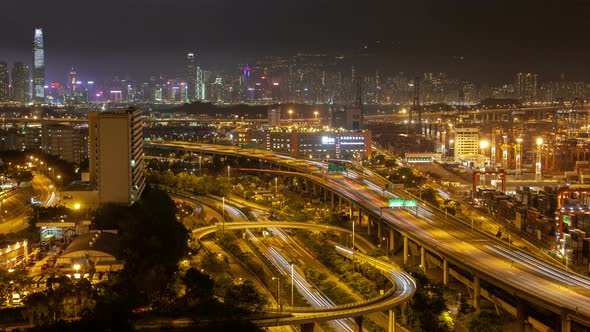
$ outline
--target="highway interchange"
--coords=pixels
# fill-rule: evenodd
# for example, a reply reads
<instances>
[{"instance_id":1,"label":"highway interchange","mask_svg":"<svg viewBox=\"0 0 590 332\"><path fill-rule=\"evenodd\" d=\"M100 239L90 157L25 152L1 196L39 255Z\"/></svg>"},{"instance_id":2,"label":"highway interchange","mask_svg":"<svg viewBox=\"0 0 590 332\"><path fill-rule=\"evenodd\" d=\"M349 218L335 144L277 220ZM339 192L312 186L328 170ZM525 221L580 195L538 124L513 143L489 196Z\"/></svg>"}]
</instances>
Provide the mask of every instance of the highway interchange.
<instances>
[{"instance_id":1,"label":"highway interchange","mask_svg":"<svg viewBox=\"0 0 590 332\"><path fill-rule=\"evenodd\" d=\"M169 142L154 144L170 149L178 149L195 152L228 154L262 159L304 172L301 176L310 178L333 190L378 216L382 213L383 220L398 231L417 240L428 249L447 257L455 264L469 268L495 285L513 292L517 296L575 320L586 326L590 326L590 285L587 278L567 271L541 260L512 249L506 244L495 240L462 223L445 220L445 216L425 205L421 205L417 215L400 210L380 209L387 204L387 199L391 192L384 192L381 185L372 177L365 175L326 175L320 176L317 170L317 162L273 154L267 151L249 150L242 150L236 147L205 146L181 142Z\"/></svg>"}]
</instances>

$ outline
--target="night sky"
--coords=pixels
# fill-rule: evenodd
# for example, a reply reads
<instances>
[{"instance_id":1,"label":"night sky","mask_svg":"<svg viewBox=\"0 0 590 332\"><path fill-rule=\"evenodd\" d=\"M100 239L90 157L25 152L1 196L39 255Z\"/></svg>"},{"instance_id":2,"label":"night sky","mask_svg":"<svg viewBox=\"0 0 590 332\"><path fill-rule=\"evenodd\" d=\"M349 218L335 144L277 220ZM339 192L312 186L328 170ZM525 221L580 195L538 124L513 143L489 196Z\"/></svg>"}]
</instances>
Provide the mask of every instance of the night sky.
<instances>
[{"instance_id":1,"label":"night sky","mask_svg":"<svg viewBox=\"0 0 590 332\"><path fill-rule=\"evenodd\" d=\"M571 78L584 79L590 76L588 64L590 11L590 0L535 1L527 0L406 0L356 0L109 0L31 0L27 1L3 1L0 23L0 60L30 62L33 29L36 25L44 29L48 80L64 80L67 67L74 64L83 75L105 78L117 73L122 77L130 75L141 79L149 74L161 73L174 75L182 73L184 53L195 50L201 56L204 67L236 62L243 56L274 54L290 54L300 50L351 53L366 41L370 43L379 40L388 47L369 50L381 54L388 69L399 71L449 71L451 75L481 80L510 80L514 71L537 71L549 79L564 71Z\"/></svg>"}]
</instances>

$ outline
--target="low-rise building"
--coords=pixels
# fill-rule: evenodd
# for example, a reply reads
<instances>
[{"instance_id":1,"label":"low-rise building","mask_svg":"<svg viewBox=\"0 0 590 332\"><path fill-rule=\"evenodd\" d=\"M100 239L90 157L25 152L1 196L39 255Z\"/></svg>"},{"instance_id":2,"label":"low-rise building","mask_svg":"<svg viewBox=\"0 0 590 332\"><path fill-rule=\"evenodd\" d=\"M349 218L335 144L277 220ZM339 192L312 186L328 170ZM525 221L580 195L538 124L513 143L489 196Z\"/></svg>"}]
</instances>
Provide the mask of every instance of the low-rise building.
<instances>
[{"instance_id":1,"label":"low-rise building","mask_svg":"<svg viewBox=\"0 0 590 332\"><path fill-rule=\"evenodd\" d=\"M369 158L372 152L371 132L367 130L361 131L321 130L307 130L303 129L295 130L283 129L279 129L259 131L251 130L240 132L233 136L237 138L237 145L246 148L255 148L300 157L315 159L334 159Z\"/></svg>"},{"instance_id":2,"label":"low-rise building","mask_svg":"<svg viewBox=\"0 0 590 332\"><path fill-rule=\"evenodd\" d=\"M75 268L78 264L80 271L108 272L121 270L123 268L122 253L119 243L119 237L115 231L102 231L98 230L83 234L74 239L63 252L56 262L56 267L66 270Z\"/></svg>"}]
</instances>

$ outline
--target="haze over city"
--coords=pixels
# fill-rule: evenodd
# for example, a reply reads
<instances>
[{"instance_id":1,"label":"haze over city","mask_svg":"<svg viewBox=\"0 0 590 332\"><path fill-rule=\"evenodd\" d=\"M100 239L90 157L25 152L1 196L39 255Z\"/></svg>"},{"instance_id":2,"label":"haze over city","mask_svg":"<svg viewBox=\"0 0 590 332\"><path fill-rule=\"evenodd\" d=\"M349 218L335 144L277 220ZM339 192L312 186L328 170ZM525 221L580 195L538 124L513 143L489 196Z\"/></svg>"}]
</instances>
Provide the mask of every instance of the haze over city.
<instances>
[{"instance_id":1,"label":"haze over city","mask_svg":"<svg viewBox=\"0 0 590 332\"><path fill-rule=\"evenodd\" d=\"M29 61L31 28L41 27L45 29L47 48L47 77L54 81L62 79L70 66L74 65L91 80L108 79L115 75L139 80L146 76L161 73L168 76L177 76L183 72L183 53L195 50L202 58L203 67L215 69L246 61L248 56L292 55L298 52L356 55L367 45L366 54L379 54L377 64L393 71L416 72L447 72L451 75L487 83L510 79L515 71L534 71L555 80L562 71L575 79L582 79L590 73L583 65L588 48L585 24L588 18L588 3L584 1L494 1L483 4L470 1L369 1L364 3L327 1L214 1L103 1L89 5L83 1L59 1L7 2L3 10L7 14L0 24L1 53L7 61Z\"/></svg>"},{"instance_id":2,"label":"haze over city","mask_svg":"<svg viewBox=\"0 0 590 332\"><path fill-rule=\"evenodd\" d=\"M580 332L590 330L590 67L587 62L590 0L562 1L399 1L303 0L299 1L173 0L29 1L3 3L0 29L0 331L199 331L282 332L359 331Z\"/></svg>"}]
</instances>

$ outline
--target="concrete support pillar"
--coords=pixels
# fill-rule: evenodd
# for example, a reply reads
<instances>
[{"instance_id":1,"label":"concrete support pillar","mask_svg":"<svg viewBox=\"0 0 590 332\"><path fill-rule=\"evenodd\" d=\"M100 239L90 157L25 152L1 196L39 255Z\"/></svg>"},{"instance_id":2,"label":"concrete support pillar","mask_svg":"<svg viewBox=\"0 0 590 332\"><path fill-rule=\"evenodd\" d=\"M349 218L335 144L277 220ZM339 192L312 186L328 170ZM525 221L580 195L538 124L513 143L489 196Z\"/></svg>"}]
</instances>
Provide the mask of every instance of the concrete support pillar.
<instances>
[{"instance_id":1,"label":"concrete support pillar","mask_svg":"<svg viewBox=\"0 0 590 332\"><path fill-rule=\"evenodd\" d=\"M402 325L407 325L407 301L405 302L403 302L401 309Z\"/></svg>"},{"instance_id":2,"label":"concrete support pillar","mask_svg":"<svg viewBox=\"0 0 590 332\"><path fill-rule=\"evenodd\" d=\"M382 237L382 233L383 223L382 219L379 219L377 225L377 234L380 239Z\"/></svg>"},{"instance_id":3,"label":"concrete support pillar","mask_svg":"<svg viewBox=\"0 0 590 332\"><path fill-rule=\"evenodd\" d=\"M526 313L524 302L523 300L518 300L517 305L517 318L518 326L517 324L518 331L525 331L526 321L527 316Z\"/></svg>"},{"instance_id":4,"label":"concrete support pillar","mask_svg":"<svg viewBox=\"0 0 590 332\"><path fill-rule=\"evenodd\" d=\"M407 236L404 236L403 239L403 263L407 265L408 263L409 254L408 245L408 240Z\"/></svg>"},{"instance_id":5,"label":"concrete support pillar","mask_svg":"<svg viewBox=\"0 0 590 332\"><path fill-rule=\"evenodd\" d=\"M448 285L449 279L449 271L448 262L446 258L443 258L443 283L446 287Z\"/></svg>"},{"instance_id":6,"label":"concrete support pillar","mask_svg":"<svg viewBox=\"0 0 590 332\"><path fill-rule=\"evenodd\" d=\"M388 328L388 332L395 332L396 330L395 312L394 309L389 309L389 315Z\"/></svg>"},{"instance_id":7,"label":"concrete support pillar","mask_svg":"<svg viewBox=\"0 0 590 332\"><path fill-rule=\"evenodd\" d=\"M426 269L426 254L424 246L420 247L420 262L421 268L425 273Z\"/></svg>"},{"instance_id":8,"label":"concrete support pillar","mask_svg":"<svg viewBox=\"0 0 590 332\"><path fill-rule=\"evenodd\" d=\"M349 202L349 212L350 220L351 218L352 222L356 222L355 221L353 214L353 206L352 202Z\"/></svg>"},{"instance_id":9,"label":"concrete support pillar","mask_svg":"<svg viewBox=\"0 0 590 332\"><path fill-rule=\"evenodd\" d=\"M395 253L395 232L392 228L389 232L389 252Z\"/></svg>"},{"instance_id":10,"label":"concrete support pillar","mask_svg":"<svg viewBox=\"0 0 590 332\"><path fill-rule=\"evenodd\" d=\"M301 332L313 332L314 330L314 323L307 323L305 324L301 324L300 327Z\"/></svg>"},{"instance_id":11,"label":"concrete support pillar","mask_svg":"<svg viewBox=\"0 0 590 332\"><path fill-rule=\"evenodd\" d=\"M322 188L323 194L323 203L325 204L327 201L327 190L324 188Z\"/></svg>"},{"instance_id":12,"label":"concrete support pillar","mask_svg":"<svg viewBox=\"0 0 590 332\"><path fill-rule=\"evenodd\" d=\"M561 332L570 332L571 330L571 320L567 312L563 311L561 315Z\"/></svg>"},{"instance_id":13,"label":"concrete support pillar","mask_svg":"<svg viewBox=\"0 0 590 332\"><path fill-rule=\"evenodd\" d=\"M353 318L356 324L355 329L355 331L361 332L363 331L362 326L363 316L358 316Z\"/></svg>"},{"instance_id":14,"label":"concrete support pillar","mask_svg":"<svg viewBox=\"0 0 590 332\"><path fill-rule=\"evenodd\" d=\"M474 276L473 285L473 305L475 309L476 314L480 314L480 279L478 276Z\"/></svg>"}]
</instances>

